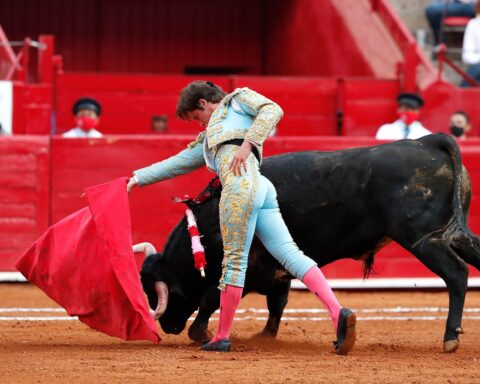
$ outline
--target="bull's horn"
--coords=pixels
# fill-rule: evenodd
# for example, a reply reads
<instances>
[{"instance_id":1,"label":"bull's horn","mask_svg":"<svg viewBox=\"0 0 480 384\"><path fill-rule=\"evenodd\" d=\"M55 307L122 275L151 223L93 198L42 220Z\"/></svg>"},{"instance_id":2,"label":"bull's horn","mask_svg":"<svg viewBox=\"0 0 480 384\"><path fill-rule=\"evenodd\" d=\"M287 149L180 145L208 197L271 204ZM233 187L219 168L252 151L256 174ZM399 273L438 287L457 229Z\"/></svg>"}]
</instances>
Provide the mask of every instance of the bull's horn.
<instances>
[{"instance_id":1,"label":"bull's horn","mask_svg":"<svg viewBox=\"0 0 480 384\"><path fill-rule=\"evenodd\" d=\"M164 282L158 281L156 282L155 283L155 290L157 294L158 298L158 303L156 308L153 314L153 319L157 320L163 315L167 307L168 301L168 288L167 286Z\"/></svg>"},{"instance_id":2,"label":"bull's horn","mask_svg":"<svg viewBox=\"0 0 480 384\"><path fill-rule=\"evenodd\" d=\"M143 253L148 257L149 255L157 253L156 249L155 248L152 244L147 242L143 242L135 245L134 244L132 248L134 253Z\"/></svg>"}]
</instances>

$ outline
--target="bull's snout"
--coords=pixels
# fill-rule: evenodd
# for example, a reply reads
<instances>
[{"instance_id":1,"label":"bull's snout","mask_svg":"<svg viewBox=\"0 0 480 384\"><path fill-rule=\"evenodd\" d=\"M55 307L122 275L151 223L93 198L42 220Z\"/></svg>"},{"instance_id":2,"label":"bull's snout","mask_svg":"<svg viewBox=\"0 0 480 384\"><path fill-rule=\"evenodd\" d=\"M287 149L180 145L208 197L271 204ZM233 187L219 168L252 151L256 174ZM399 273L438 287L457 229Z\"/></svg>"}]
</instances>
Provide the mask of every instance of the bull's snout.
<instances>
[{"instance_id":1,"label":"bull's snout","mask_svg":"<svg viewBox=\"0 0 480 384\"><path fill-rule=\"evenodd\" d=\"M162 330L166 333L168 334L172 334L177 335L181 333L183 329L182 328L177 326L167 327L162 326Z\"/></svg>"}]
</instances>

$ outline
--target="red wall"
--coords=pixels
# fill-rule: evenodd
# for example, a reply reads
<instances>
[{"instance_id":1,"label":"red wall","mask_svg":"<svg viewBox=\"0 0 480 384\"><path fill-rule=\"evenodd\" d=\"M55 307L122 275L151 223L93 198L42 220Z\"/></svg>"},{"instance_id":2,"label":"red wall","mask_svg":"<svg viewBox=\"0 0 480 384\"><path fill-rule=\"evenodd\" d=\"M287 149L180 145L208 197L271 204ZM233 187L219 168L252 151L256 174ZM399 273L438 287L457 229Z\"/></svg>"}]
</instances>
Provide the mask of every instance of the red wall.
<instances>
[{"instance_id":1,"label":"red wall","mask_svg":"<svg viewBox=\"0 0 480 384\"><path fill-rule=\"evenodd\" d=\"M87 201L80 198L85 187L98 184L124 176L130 176L133 170L149 165L179 152L195 137L191 136L176 136L172 139L146 136L112 137L94 140L83 139L77 140L58 138L52 139L51 158L52 163L51 176L51 222L55 223L67 215L85 206ZM130 194L132 216L133 242L150 241L159 247L163 246L167 236L184 211L183 206L172 201L173 197L182 196L187 193L195 195L203 189L214 174L204 169L187 176L183 176L143 189L137 189Z\"/></svg>"},{"instance_id":2,"label":"red wall","mask_svg":"<svg viewBox=\"0 0 480 384\"><path fill-rule=\"evenodd\" d=\"M425 100L425 106L422 111L422 120L427 128L435 132L449 132L450 117L453 112L460 110L465 111L471 119L472 129L468 136L478 137L480 134L480 115L479 111L480 101L480 95L479 88L460 88L448 83L436 82L429 86L423 93Z\"/></svg>"},{"instance_id":3,"label":"red wall","mask_svg":"<svg viewBox=\"0 0 480 384\"><path fill-rule=\"evenodd\" d=\"M41 34L53 34L56 38L56 52L63 55L65 68L69 70L119 72L183 73L187 67L224 67L234 69L236 73L260 73L262 64L263 8L264 1L234 0L138 0L134 1L126 0L1 0L0 5L0 22L10 40L21 40L27 36L34 38Z\"/></svg>"},{"instance_id":4,"label":"red wall","mask_svg":"<svg viewBox=\"0 0 480 384\"><path fill-rule=\"evenodd\" d=\"M18 136L0 140L0 253L0 270L12 270L14 261L46 228L48 224L53 224L74 211L85 206L86 202L81 196L83 188L120 177L130 175L132 170L148 165L173 154L184 148L193 136L154 137L150 136L110 136L97 140L53 138L49 153L48 140L44 137ZM169 233L184 213L184 207L172 201L172 196L195 195L202 190L213 174L203 169L192 174L133 191L130 196L133 236L133 242L150 241L160 250L163 246ZM289 137L285 138L272 138L266 143L265 154L270 155L289 151L310 150L329 150L377 144L372 138L338 137ZM378 277L433 276L417 260L396 245L391 245L379 253L376 259L376 270L380 273ZM473 196L470 223L472 230L480 234L480 169L477 164L480 157L480 140L470 140L462 145L463 161L470 173L473 186ZM333 278L361 277L361 263L348 260L335 263L325 268L326 276ZM474 270L471 275L480 276L480 272Z\"/></svg>"},{"instance_id":5,"label":"red wall","mask_svg":"<svg viewBox=\"0 0 480 384\"><path fill-rule=\"evenodd\" d=\"M277 135L282 136L302 135L338 135L338 112L342 111L344 126L343 135L374 135L379 126L396 118L396 107L395 98L399 91L399 81L361 78L338 79L334 78L279 76L213 76L207 77L222 86L225 91L229 92L238 87L247 86L265 95L281 105L285 113L278 127ZM176 134L194 133L198 130L195 124L187 123L175 118L174 113L179 92L184 86L199 77L180 75L126 75L75 73L58 74L55 101L57 134L72 128L72 105L79 97L90 96L95 98L102 104L103 110L99 130L107 134L150 133L150 120L153 115L165 114L169 116L169 133Z\"/></svg>"},{"instance_id":6,"label":"red wall","mask_svg":"<svg viewBox=\"0 0 480 384\"><path fill-rule=\"evenodd\" d=\"M71 128L73 119L72 106L78 98L87 96L92 97L99 101L102 106L102 115L99 130L107 134L151 133L151 116L165 114L169 116L169 133L193 134L198 131L198 127L175 118L175 109L180 90L198 77L179 75L127 75L76 73L67 73L57 76L55 100L56 121L57 133L61 133ZM209 78L227 91L231 89L231 80L227 77L211 76Z\"/></svg>"},{"instance_id":7,"label":"red wall","mask_svg":"<svg viewBox=\"0 0 480 384\"><path fill-rule=\"evenodd\" d=\"M150 133L151 119L153 115L165 114L169 116L169 134L185 134L197 132L195 124L183 122L174 116L179 91L191 81L200 78L209 79L217 83L229 92L238 87L247 86L267 96L281 105L285 114L279 125L277 134L281 136L302 135L338 135L338 119L342 119L343 129L339 134L347 136L374 136L380 125L396 120L396 97L401 90L400 81L371 78L338 78L279 76L207 76L203 77L180 75L138 75L97 74L78 72L68 72L57 75L54 88L46 84L30 84L14 83L14 113L13 118L14 132L30 134L49 133L52 119L51 112L53 107L58 134L72 128L72 105L79 97L92 96L102 104L103 112L99 129L106 134L117 134ZM480 92L473 88L458 88L447 83L437 82L430 85L422 94L426 102L421 118L424 125L433 132L448 132L450 115L457 110L464 110L471 116L473 128L469 135L475 137L480 134L480 115L477 111L480 100ZM49 104L53 98L53 106Z\"/></svg>"},{"instance_id":8,"label":"red wall","mask_svg":"<svg viewBox=\"0 0 480 384\"><path fill-rule=\"evenodd\" d=\"M363 58L344 21L339 15L331 1L305 0L292 0L276 1L272 0L267 3L267 21L265 68L268 74L277 75L344 76L373 76L369 63Z\"/></svg>"},{"instance_id":9,"label":"red wall","mask_svg":"<svg viewBox=\"0 0 480 384\"><path fill-rule=\"evenodd\" d=\"M35 240L49 227L49 196L50 180L49 176L50 164L49 138L44 136L33 136L11 137L1 136L0 141L0 270L12 270L14 262L25 248Z\"/></svg>"},{"instance_id":10,"label":"red wall","mask_svg":"<svg viewBox=\"0 0 480 384\"><path fill-rule=\"evenodd\" d=\"M26 84L19 82L13 82L13 117L12 115L13 130L14 134L50 134L52 111L52 86L49 84Z\"/></svg>"},{"instance_id":11,"label":"red wall","mask_svg":"<svg viewBox=\"0 0 480 384\"><path fill-rule=\"evenodd\" d=\"M34 38L41 34L54 34L56 39L56 53L63 55L65 69L71 71L150 73L190 73L188 69L197 68L197 73L213 73L314 76L373 76L392 79L395 75L396 62L402 60L402 55L371 7L371 0L256 0L79 0L1 0L0 5L0 22L10 40L21 40L27 36ZM36 65L33 57L31 69Z\"/></svg>"}]
</instances>

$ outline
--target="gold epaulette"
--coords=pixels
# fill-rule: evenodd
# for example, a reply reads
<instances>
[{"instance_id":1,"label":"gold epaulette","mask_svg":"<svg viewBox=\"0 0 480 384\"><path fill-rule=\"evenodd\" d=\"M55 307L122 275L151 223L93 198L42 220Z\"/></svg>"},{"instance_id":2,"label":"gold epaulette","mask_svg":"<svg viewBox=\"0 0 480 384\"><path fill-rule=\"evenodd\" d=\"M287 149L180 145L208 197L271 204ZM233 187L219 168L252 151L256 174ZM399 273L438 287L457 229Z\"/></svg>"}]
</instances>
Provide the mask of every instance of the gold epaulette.
<instances>
[{"instance_id":1,"label":"gold epaulette","mask_svg":"<svg viewBox=\"0 0 480 384\"><path fill-rule=\"evenodd\" d=\"M188 148L192 148L198 144L203 142L204 139L206 134L206 131L201 131L203 132L199 133L195 140L191 142L187 145Z\"/></svg>"}]
</instances>

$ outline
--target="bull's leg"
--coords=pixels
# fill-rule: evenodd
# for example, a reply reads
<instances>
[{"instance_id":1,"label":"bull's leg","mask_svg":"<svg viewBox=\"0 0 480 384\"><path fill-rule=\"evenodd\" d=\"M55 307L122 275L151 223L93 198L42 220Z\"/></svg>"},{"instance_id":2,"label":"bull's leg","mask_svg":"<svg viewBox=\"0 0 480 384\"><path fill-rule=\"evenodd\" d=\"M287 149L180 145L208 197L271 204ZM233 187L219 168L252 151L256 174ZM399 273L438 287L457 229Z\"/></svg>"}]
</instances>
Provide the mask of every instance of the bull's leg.
<instances>
[{"instance_id":1,"label":"bull's leg","mask_svg":"<svg viewBox=\"0 0 480 384\"><path fill-rule=\"evenodd\" d=\"M285 306L287 305L290 286L290 280L277 283L274 289L267 294L267 305L269 312L269 316L266 324L264 328L258 335L261 336L272 337L276 337L279 327Z\"/></svg>"},{"instance_id":2,"label":"bull's leg","mask_svg":"<svg viewBox=\"0 0 480 384\"><path fill-rule=\"evenodd\" d=\"M458 243L452 247L455 252L466 262L471 265L480 270L480 240L478 236L472 233L468 236L462 237Z\"/></svg>"},{"instance_id":3,"label":"bull's leg","mask_svg":"<svg viewBox=\"0 0 480 384\"><path fill-rule=\"evenodd\" d=\"M199 306L198 313L195 319L189 328L188 334L191 339L197 342L204 343L210 341L213 336L212 334L208 329L208 323L211 316L219 307L220 303L220 292L216 284L214 284L205 292L200 301Z\"/></svg>"},{"instance_id":4,"label":"bull's leg","mask_svg":"<svg viewBox=\"0 0 480 384\"><path fill-rule=\"evenodd\" d=\"M409 250L427 267L445 281L449 294L449 309L444 340L444 352L452 352L456 351L459 345L458 334L462 333L461 322L468 280L468 268L465 262L443 241L439 240L425 239Z\"/></svg>"}]
</instances>

